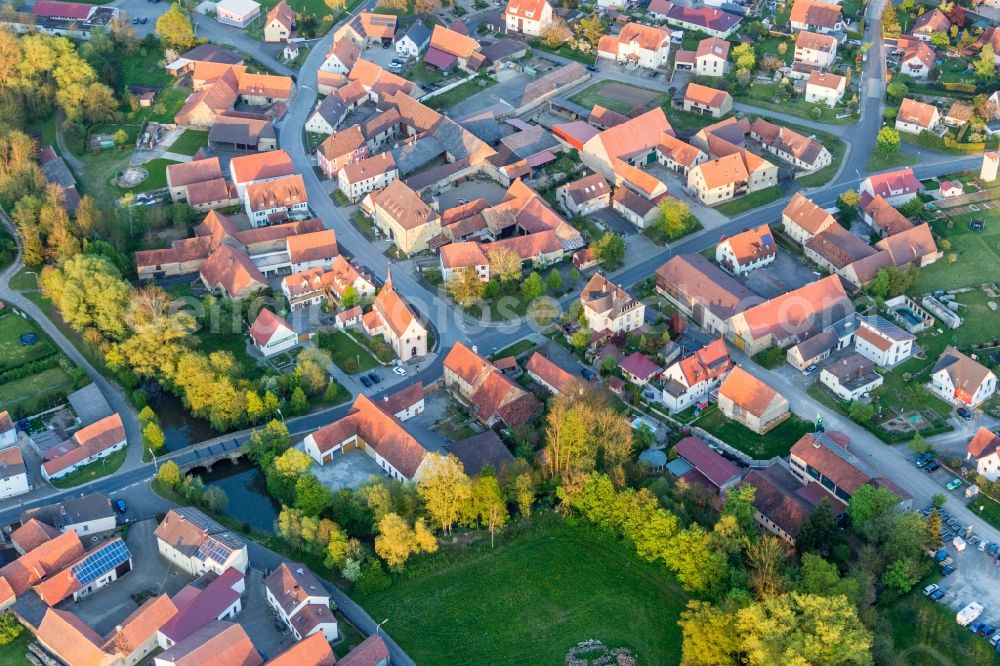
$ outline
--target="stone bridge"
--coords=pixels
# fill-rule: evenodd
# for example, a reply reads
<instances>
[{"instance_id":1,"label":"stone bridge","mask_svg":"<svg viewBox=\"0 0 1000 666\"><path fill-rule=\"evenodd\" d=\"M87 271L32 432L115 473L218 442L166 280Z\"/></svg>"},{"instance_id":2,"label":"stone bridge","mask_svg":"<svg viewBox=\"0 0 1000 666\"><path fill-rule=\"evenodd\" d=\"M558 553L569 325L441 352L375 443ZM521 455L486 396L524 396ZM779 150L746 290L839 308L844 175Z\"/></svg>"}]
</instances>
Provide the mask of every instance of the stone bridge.
<instances>
[{"instance_id":1,"label":"stone bridge","mask_svg":"<svg viewBox=\"0 0 1000 666\"><path fill-rule=\"evenodd\" d=\"M234 438L218 440L195 449L179 453L176 457L170 457L179 467L183 475L199 468L211 473L214 464L224 460L236 463L244 454L241 442Z\"/></svg>"}]
</instances>

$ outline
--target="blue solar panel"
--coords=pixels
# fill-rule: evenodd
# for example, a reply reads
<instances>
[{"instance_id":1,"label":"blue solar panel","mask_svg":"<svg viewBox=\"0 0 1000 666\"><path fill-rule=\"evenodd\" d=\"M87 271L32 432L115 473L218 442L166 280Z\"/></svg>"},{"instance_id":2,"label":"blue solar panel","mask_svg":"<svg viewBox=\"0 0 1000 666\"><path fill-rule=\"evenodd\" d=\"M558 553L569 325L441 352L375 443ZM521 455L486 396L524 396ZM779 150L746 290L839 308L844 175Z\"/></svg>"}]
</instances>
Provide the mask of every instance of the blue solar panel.
<instances>
[{"instance_id":1,"label":"blue solar panel","mask_svg":"<svg viewBox=\"0 0 1000 666\"><path fill-rule=\"evenodd\" d=\"M220 564L224 564L232 552L230 548L224 544L210 537L208 537L196 551L196 557L203 561L209 558Z\"/></svg>"},{"instance_id":2,"label":"blue solar panel","mask_svg":"<svg viewBox=\"0 0 1000 666\"><path fill-rule=\"evenodd\" d=\"M71 571L75 578L82 584L90 583L119 565L131 558L131 554L123 541L118 540L110 543L92 552L84 559L72 567Z\"/></svg>"}]
</instances>

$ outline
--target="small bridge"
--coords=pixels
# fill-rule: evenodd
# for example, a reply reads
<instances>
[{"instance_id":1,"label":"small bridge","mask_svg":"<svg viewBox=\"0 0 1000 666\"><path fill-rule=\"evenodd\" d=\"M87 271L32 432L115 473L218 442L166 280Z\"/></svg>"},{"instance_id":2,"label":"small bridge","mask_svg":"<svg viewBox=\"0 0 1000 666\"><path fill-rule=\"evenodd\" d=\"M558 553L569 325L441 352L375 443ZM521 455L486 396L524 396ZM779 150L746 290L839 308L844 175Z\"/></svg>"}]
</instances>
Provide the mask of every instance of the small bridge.
<instances>
[{"instance_id":1,"label":"small bridge","mask_svg":"<svg viewBox=\"0 0 1000 666\"><path fill-rule=\"evenodd\" d=\"M170 458L176 462L182 473L188 473L197 468L202 468L208 473L216 463L225 460L236 463L244 454L241 442L234 438L212 442L192 451L183 452L176 457Z\"/></svg>"}]
</instances>

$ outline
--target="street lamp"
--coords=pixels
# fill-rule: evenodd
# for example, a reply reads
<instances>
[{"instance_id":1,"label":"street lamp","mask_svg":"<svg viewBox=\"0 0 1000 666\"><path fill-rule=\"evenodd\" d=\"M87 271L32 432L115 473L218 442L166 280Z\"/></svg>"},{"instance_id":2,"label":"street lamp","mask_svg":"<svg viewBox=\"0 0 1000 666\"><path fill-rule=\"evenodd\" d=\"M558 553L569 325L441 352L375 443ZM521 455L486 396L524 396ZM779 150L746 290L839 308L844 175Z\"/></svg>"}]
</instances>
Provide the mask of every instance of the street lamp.
<instances>
[{"instance_id":1,"label":"street lamp","mask_svg":"<svg viewBox=\"0 0 1000 666\"><path fill-rule=\"evenodd\" d=\"M279 409L281 408L276 407L276 411L278 412L279 416L281 418L283 425L285 422L285 420L282 411Z\"/></svg>"},{"instance_id":2,"label":"street lamp","mask_svg":"<svg viewBox=\"0 0 1000 666\"><path fill-rule=\"evenodd\" d=\"M381 626L388 622L388 617L381 622L376 625L376 636L378 636L379 632Z\"/></svg>"}]
</instances>

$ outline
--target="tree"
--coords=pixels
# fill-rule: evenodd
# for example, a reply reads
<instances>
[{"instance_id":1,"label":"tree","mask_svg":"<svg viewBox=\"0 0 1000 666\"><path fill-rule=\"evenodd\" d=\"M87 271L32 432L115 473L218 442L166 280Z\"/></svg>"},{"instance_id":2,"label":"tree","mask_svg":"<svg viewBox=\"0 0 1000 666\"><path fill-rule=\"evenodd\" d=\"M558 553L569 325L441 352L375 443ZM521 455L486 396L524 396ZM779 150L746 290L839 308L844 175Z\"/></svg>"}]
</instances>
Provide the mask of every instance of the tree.
<instances>
[{"instance_id":1,"label":"tree","mask_svg":"<svg viewBox=\"0 0 1000 666\"><path fill-rule=\"evenodd\" d=\"M11 643L21 635L24 630L23 626L11 612L7 611L0 615L0 646L7 645Z\"/></svg>"},{"instance_id":2,"label":"tree","mask_svg":"<svg viewBox=\"0 0 1000 666\"><path fill-rule=\"evenodd\" d=\"M346 0L325 0L325 4L330 11L332 16L335 16L346 7Z\"/></svg>"},{"instance_id":3,"label":"tree","mask_svg":"<svg viewBox=\"0 0 1000 666\"><path fill-rule=\"evenodd\" d=\"M299 380L299 384L311 395L315 395L323 391L329 381L328 369L332 363L329 354L325 351L314 347L303 349L299 354L296 360L294 376Z\"/></svg>"},{"instance_id":4,"label":"tree","mask_svg":"<svg viewBox=\"0 0 1000 666\"><path fill-rule=\"evenodd\" d=\"M937 493L932 496L931 500L932 506L939 509L944 507L947 502L947 496L942 493Z\"/></svg>"},{"instance_id":5,"label":"tree","mask_svg":"<svg viewBox=\"0 0 1000 666\"><path fill-rule=\"evenodd\" d=\"M270 465L272 460L290 448L291 442L287 428L283 422L276 420L271 420L262 428L255 430L244 445L248 457L260 467L265 468ZM265 397L265 405L267 401Z\"/></svg>"},{"instance_id":6,"label":"tree","mask_svg":"<svg viewBox=\"0 0 1000 666\"><path fill-rule=\"evenodd\" d=\"M332 503L332 492L317 479L315 475L310 473L299 476L295 483L295 508L300 510L307 515L318 516Z\"/></svg>"},{"instance_id":7,"label":"tree","mask_svg":"<svg viewBox=\"0 0 1000 666\"><path fill-rule=\"evenodd\" d=\"M347 285L344 289L341 295L341 304L344 309L350 309L359 303L359 296L357 291L353 285Z\"/></svg>"},{"instance_id":8,"label":"tree","mask_svg":"<svg viewBox=\"0 0 1000 666\"><path fill-rule=\"evenodd\" d=\"M481 300L485 289L485 284L480 278L475 268L470 266L461 269L453 273L450 277L447 284L450 295L462 308L467 308Z\"/></svg>"},{"instance_id":9,"label":"tree","mask_svg":"<svg viewBox=\"0 0 1000 666\"><path fill-rule=\"evenodd\" d=\"M105 334L116 337L125 335L126 310L131 296L131 286L122 279L116 267L104 256L78 254L65 261L61 268L43 273L42 288L44 294L59 310L67 324L78 331L93 326Z\"/></svg>"},{"instance_id":10,"label":"tree","mask_svg":"<svg viewBox=\"0 0 1000 666\"><path fill-rule=\"evenodd\" d=\"M158 418L155 413L149 405L145 405L138 415L140 425L144 426L149 423L154 422L158 422Z\"/></svg>"},{"instance_id":11,"label":"tree","mask_svg":"<svg viewBox=\"0 0 1000 666\"><path fill-rule=\"evenodd\" d=\"M869 287L871 294L878 298L885 299L902 294L909 290L919 276L919 269L913 265L903 268L891 266L879 270Z\"/></svg>"},{"instance_id":12,"label":"tree","mask_svg":"<svg viewBox=\"0 0 1000 666\"><path fill-rule=\"evenodd\" d=\"M155 422L148 422L142 430L142 437L145 448L154 453L158 452L165 444L165 436L159 425Z\"/></svg>"},{"instance_id":13,"label":"tree","mask_svg":"<svg viewBox=\"0 0 1000 666\"><path fill-rule=\"evenodd\" d=\"M302 388L296 385L289 402L289 411L294 415L303 415L307 413L309 409L309 402Z\"/></svg>"},{"instance_id":14,"label":"tree","mask_svg":"<svg viewBox=\"0 0 1000 666\"><path fill-rule=\"evenodd\" d=\"M887 86L886 91L890 97L897 101L907 97L909 93L909 89L907 85L900 81L894 81Z\"/></svg>"},{"instance_id":15,"label":"tree","mask_svg":"<svg viewBox=\"0 0 1000 666\"><path fill-rule=\"evenodd\" d=\"M744 483L727 494L723 507L722 514L734 516L743 535L750 537L756 536L757 532L754 516L756 511L753 506L756 490L754 486Z\"/></svg>"},{"instance_id":16,"label":"tree","mask_svg":"<svg viewBox=\"0 0 1000 666\"><path fill-rule=\"evenodd\" d=\"M160 465L157 471L157 480L164 486L171 489L175 488L181 483L181 472L176 462L169 460Z\"/></svg>"},{"instance_id":17,"label":"tree","mask_svg":"<svg viewBox=\"0 0 1000 666\"><path fill-rule=\"evenodd\" d=\"M869 543L879 544L883 542L891 529L894 510L899 501L893 493L884 488L877 488L870 484L865 484L858 489L850 499L848 503L847 513L855 530Z\"/></svg>"},{"instance_id":18,"label":"tree","mask_svg":"<svg viewBox=\"0 0 1000 666\"><path fill-rule=\"evenodd\" d=\"M900 136L898 131L891 127L883 127L878 132L876 141L877 141L876 149L882 156L890 156L899 152L901 141Z\"/></svg>"},{"instance_id":19,"label":"tree","mask_svg":"<svg viewBox=\"0 0 1000 666\"><path fill-rule=\"evenodd\" d=\"M935 47L942 48L949 46L950 42L949 34L944 32L936 32L931 35L931 42ZM958 26L952 26L952 28L956 36L958 32Z\"/></svg>"},{"instance_id":20,"label":"tree","mask_svg":"<svg viewBox=\"0 0 1000 666\"><path fill-rule=\"evenodd\" d=\"M659 205L659 210L656 225L670 241L683 236L687 228L687 221L691 215L686 203L672 197L665 197Z\"/></svg>"},{"instance_id":21,"label":"tree","mask_svg":"<svg viewBox=\"0 0 1000 666\"><path fill-rule=\"evenodd\" d=\"M575 348L581 351L587 348L590 343L591 335L588 329L581 329L574 332L571 336L571 342Z\"/></svg>"},{"instance_id":22,"label":"tree","mask_svg":"<svg viewBox=\"0 0 1000 666\"><path fill-rule=\"evenodd\" d=\"M388 513L380 520L378 534L375 539L375 551L387 564L392 570L400 570L412 554L423 551L432 552L437 549L437 544L432 535L428 541L429 530L421 526L421 536L418 540L416 530L410 527L404 519L395 513Z\"/></svg>"},{"instance_id":23,"label":"tree","mask_svg":"<svg viewBox=\"0 0 1000 666\"><path fill-rule=\"evenodd\" d=\"M857 601L859 590L858 582L853 578L845 578L841 577L835 565L812 553L807 553L802 556L798 580L795 587L796 591L801 593L828 597L843 596L852 601Z\"/></svg>"},{"instance_id":24,"label":"tree","mask_svg":"<svg viewBox=\"0 0 1000 666\"><path fill-rule=\"evenodd\" d=\"M665 546L665 554L666 560L685 590L691 593L710 596L718 593L728 573L727 557L725 553L713 546L711 535L698 525L693 525L687 529L679 531Z\"/></svg>"},{"instance_id":25,"label":"tree","mask_svg":"<svg viewBox=\"0 0 1000 666\"><path fill-rule=\"evenodd\" d=\"M891 2L888 2L884 5L881 17L882 29L883 37L898 38L901 33L901 28L895 8Z\"/></svg>"},{"instance_id":26,"label":"tree","mask_svg":"<svg viewBox=\"0 0 1000 666\"><path fill-rule=\"evenodd\" d=\"M888 587L901 595L909 591L919 580L919 572L913 561L906 559L901 559L893 562L889 565L883 575L882 582Z\"/></svg>"},{"instance_id":27,"label":"tree","mask_svg":"<svg viewBox=\"0 0 1000 666\"><path fill-rule=\"evenodd\" d=\"M426 471L417 485L417 492L426 504L427 511L431 518L442 530L445 535L450 535L452 527L458 520L464 507L471 497L471 485L460 461L452 455L444 456L435 452L429 454L424 461Z\"/></svg>"},{"instance_id":28,"label":"tree","mask_svg":"<svg viewBox=\"0 0 1000 666\"><path fill-rule=\"evenodd\" d=\"M442 0L415 0L414 13L421 14L434 14L439 11L442 5Z\"/></svg>"},{"instance_id":29,"label":"tree","mask_svg":"<svg viewBox=\"0 0 1000 666\"><path fill-rule=\"evenodd\" d=\"M438 551L438 544L437 539L423 518L419 518L415 521L414 530L414 535L415 545L418 551L423 552L432 553Z\"/></svg>"},{"instance_id":30,"label":"tree","mask_svg":"<svg viewBox=\"0 0 1000 666\"><path fill-rule=\"evenodd\" d=\"M595 259L603 263L607 269L613 269L618 267L623 263L625 254L625 246L624 239L611 231L607 232L592 246L594 251Z\"/></svg>"},{"instance_id":31,"label":"tree","mask_svg":"<svg viewBox=\"0 0 1000 666\"><path fill-rule=\"evenodd\" d=\"M279 475L294 479L299 477L306 473L312 464L312 458L304 452L294 448L289 448L280 455L274 458L270 468Z\"/></svg>"},{"instance_id":32,"label":"tree","mask_svg":"<svg viewBox=\"0 0 1000 666\"><path fill-rule=\"evenodd\" d=\"M346 532L334 524L332 529L328 530L325 558L325 564L329 567L339 567L345 564L350 550L348 537Z\"/></svg>"},{"instance_id":33,"label":"tree","mask_svg":"<svg viewBox=\"0 0 1000 666\"><path fill-rule=\"evenodd\" d=\"M848 409L848 413L851 419L859 423L864 423L869 422L874 416L875 408L869 403L856 400L851 402Z\"/></svg>"},{"instance_id":34,"label":"tree","mask_svg":"<svg viewBox=\"0 0 1000 666\"><path fill-rule=\"evenodd\" d=\"M488 250L488 256L492 274L497 276L501 283L507 283L521 279L522 269L522 261L519 255L509 248L497 248Z\"/></svg>"},{"instance_id":35,"label":"tree","mask_svg":"<svg viewBox=\"0 0 1000 666\"><path fill-rule=\"evenodd\" d=\"M933 450L931 446L920 433L916 433L909 443L909 447L912 453L916 455L923 455Z\"/></svg>"},{"instance_id":36,"label":"tree","mask_svg":"<svg viewBox=\"0 0 1000 666\"><path fill-rule=\"evenodd\" d=\"M978 58L974 61L974 65L977 75L986 79L990 79L996 77L996 70L995 51L993 45L988 43L982 47Z\"/></svg>"},{"instance_id":37,"label":"tree","mask_svg":"<svg viewBox=\"0 0 1000 666\"><path fill-rule=\"evenodd\" d=\"M935 543L940 542L942 531L942 522L940 514L938 510L934 510L928 515L926 520L927 524L927 531L928 539Z\"/></svg>"},{"instance_id":38,"label":"tree","mask_svg":"<svg viewBox=\"0 0 1000 666\"><path fill-rule=\"evenodd\" d=\"M832 548L838 540L838 529L829 498L823 497L803 523L796 539L796 549L800 554L815 552L825 556L829 554Z\"/></svg>"},{"instance_id":39,"label":"tree","mask_svg":"<svg viewBox=\"0 0 1000 666\"><path fill-rule=\"evenodd\" d=\"M220 513L227 508L229 501L228 497L224 491L218 486L210 486L204 492L202 496L202 501L208 510L215 513Z\"/></svg>"},{"instance_id":40,"label":"tree","mask_svg":"<svg viewBox=\"0 0 1000 666\"><path fill-rule=\"evenodd\" d=\"M546 285L549 291L555 294L560 293L564 285L564 282L557 268L552 268L546 279Z\"/></svg>"},{"instance_id":41,"label":"tree","mask_svg":"<svg viewBox=\"0 0 1000 666\"><path fill-rule=\"evenodd\" d=\"M530 469L516 476L513 483L513 496L521 516L527 518L531 516L532 510L536 495L536 481L533 474Z\"/></svg>"},{"instance_id":42,"label":"tree","mask_svg":"<svg viewBox=\"0 0 1000 666\"><path fill-rule=\"evenodd\" d=\"M606 32L606 28L599 15L594 14L579 20L576 25L577 33L591 45L596 47L600 39Z\"/></svg>"},{"instance_id":43,"label":"tree","mask_svg":"<svg viewBox=\"0 0 1000 666\"><path fill-rule=\"evenodd\" d=\"M872 635L859 619L856 608L844 596L827 597L794 593L769 597L739 610L736 615L735 629L740 636L746 663L752 666L768 666L772 664L827 664L831 665L846 664L860 665L873 663L870 651L873 641Z\"/></svg>"},{"instance_id":44,"label":"tree","mask_svg":"<svg viewBox=\"0 0 1000 666\"><path fill-rule=\"evenodd\" d=\"M173 3L168 11L161 15L156 22L156 31L167 45L179 51L186 51L193 47L196 41L193 27L189 17L181 7L179 3Z\"/></svg>"},{"instance_id":45,"label":"tree","mask_svg":"<svg viewBox=\"0 0 1000 666\"><path fill-rule=\"evenodd\" d=\"M692 666L715 666L734 663L733 655L739 651L739 638L733 630L733 618L731 613L704 601L690 600L682 613L678 623L682 629L683 641L682 645L683 655L682 663Z\"/></svg>"},{"instance_id":46,"label":"tree","mask_svg":"<svg viewBox=\"0 0 1000 666\"><path fill-rule=\"evenodd\" d=\"M739 44L732 49L731 53L732 59L738 68L752 70L756 64L756 56L752 43L747 42Z\"/></svg>"},{"instance_id":47,"label":"tree","mask_svg":"<svg viewBox=\"0 0 1000 666\"><path fill-rule=\"evenodd\" d=\"M572 38L572 32L569 28L564 20L555 16L546 29L542 32L541 37L544 44L549 48L553 49L557 48Z\"/></svg>"},{"instance_id":48,"label":"tree","mask_svg":"<svg viewBox=\"0 0 1000 666\"><path fill-rule=\"evenodd\" d=\"M545 289L540 275L536 271L532 271L521 285L520 289L523 297L527 300L530 301L540 298L544 293Z\"/></svg>"},{"instance_id":49,"label":"tree","mask_svg":"<svg viewBox=\"0 0 1000 666\"><path fill-rule=\"evenodd\" d=\"M496 477L488 475L478 477L473 485L471 499L468 504L467 511L471 518L490 531L491 539L491 547L493 547L496 532L503 528L510 517Z\"/></svg>"},{"instance_id":50,"label":"tree","mask_svg":"<svg viewBox=\"0 0 1000 666\"><path fill-rule=\"evenodd\" d=\"M113 140L116 146L120 148L124 147L129 140L127 132L122 129L118 129L113 136Z\"/></svg>"},{"instance_id":51,"label":"tree","mask_svg":"<svg viewBox=\"0 0 1000 666\"><path fill-rule=\"evenodd\" d=\"M780 566L785 554L785 547L778 537L771 535L765 535L758 539L748 543L746 549L747 562L752 569L751 580L751 585L759 599L775 595L782 591L784 583L780 570Z\"/></svg>"}]
</instances>

